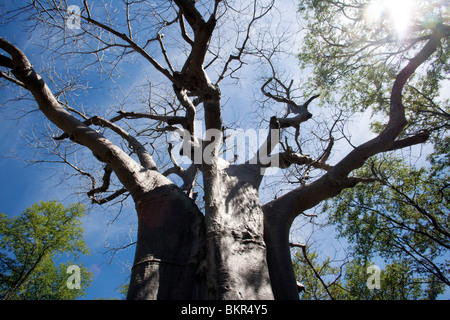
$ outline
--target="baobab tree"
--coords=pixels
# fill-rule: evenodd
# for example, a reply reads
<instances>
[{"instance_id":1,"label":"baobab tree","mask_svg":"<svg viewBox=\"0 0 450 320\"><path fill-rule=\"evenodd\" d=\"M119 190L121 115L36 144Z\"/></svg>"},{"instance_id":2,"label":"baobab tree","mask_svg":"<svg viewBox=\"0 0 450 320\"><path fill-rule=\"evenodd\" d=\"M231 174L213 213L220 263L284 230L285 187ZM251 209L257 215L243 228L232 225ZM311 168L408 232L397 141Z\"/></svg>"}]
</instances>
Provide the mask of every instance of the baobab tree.
<instances>
[{"instance_id":1,"label":"baobab tree","mask_svg":"<svg viewBox=\"0 0 450 320\"><path fill-rule=\"evenodd\" d=\"M9 12L10 17L25 17L35 30L42 27L46 46L57 60L68 59L67 67L84 73L95 67L114 81L121 65L130 57L152 67L146 109L118 108L112 116L105 116L93 108L82 108L70 94L82 82L61 84L64 77L48 79L33 67L33 61L10 39L0 38L2 77L8 88L16 87L33 97L43 115L59 130L52 138L57 156L91 183L87 194L94 203L103 204L128 195L133 199L138 217L137 242L128 295L130 299L298 299L297 285L292 267L289 243L289 232L294 219L303 212L357 184L375 182L374 178L351 175L372 156L425 142L430 135L426 129L404 134L408 124L403 103L402 92L409 79L449 40L450 28L442 22L423 29L408 52L411 56L396 72L390 87L386 124L375 137L354 148L333 164L327 163L336 140L333 136L340 117L336 117L312 145L316 147L317 158L303 153L301 126L314 117L309 108L320 96L319 88L309 96L296 96L294 82L277 69L285 33L277 33L266 25L277 10L277 1L126 1L99 4L85 0L77 7L63 1L33 1ZM238 77L240 70L250 62L264 65L267 72L260 84L261 101L278 106L280 111L265 119L267 136L253 155L238 163L223 158L228 125L222 118L224 110L239 107L225 103L226 88L224 81ZM287 169L294 167L304 173L293 189L265 204L260 203L259 190L264 176L270 168ZM102 167L100 176L72 162L66 149L75 146L87 148ZM191 161L184 167L177 162L172 143L167 142L168 135L176 131L182 140L181 154ZM195 190L196 183L203 189L201 200ZM363 12L364 3L350 9ZM203 126L204 136L198 136L198 125ZM60 84L52 91L51 79ZM307 177L314 170L314 177Z\"/></svg>"}]
</instances>

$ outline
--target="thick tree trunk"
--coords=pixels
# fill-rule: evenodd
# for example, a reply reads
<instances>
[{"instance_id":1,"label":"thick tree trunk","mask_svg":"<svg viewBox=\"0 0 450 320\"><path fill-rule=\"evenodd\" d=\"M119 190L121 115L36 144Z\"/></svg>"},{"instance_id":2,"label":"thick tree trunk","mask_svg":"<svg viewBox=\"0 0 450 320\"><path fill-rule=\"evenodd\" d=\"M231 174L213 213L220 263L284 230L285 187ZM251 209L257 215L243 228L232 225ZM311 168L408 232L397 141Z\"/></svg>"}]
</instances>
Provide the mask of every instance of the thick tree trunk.
<instances>
[{"instance_id":1,"label":"thick tree trunk","mask_svg":"<svg viewBox=\"0 0 450 320\"><path fill-rule=\"evenodd\" d=\"M204 249L204 217L197 207L193 200L184 195L176 186L166 185L155 189L142 196L137 203L136 207L138 214L138 232L135 256L127 299L203 299L205 295L205 277L202 268Z\"/></svg>"},{"instance_id":2,"label":"thick tree trunk","mask_svg":"<svg viewBox=\"0 0 450 320\"><path fill-rule=\"evenodd\" d=\"M264 240L263 212L259 203L258 191L255 182L242 176L237 177L235 172L218 170L212 179L205 180L205 184L211 184L209 193L205 195L206 199L210 204L207 208L206 217L206 225L207 233L206 240L207 256L208 298L215 299L274 299L271 286L266 257L266 248Z\"/></svg>"},{"instance_id":3,"label":"thick tree trunk","mask_svg":"<svg viewBox=\"0 0 450 320\"><path fill-rule=\"evenodd\" d=\"M137 202L138 222L138 240L127 299L216 299L225 300L248 299L274 299L270 280L266 256L266 248L264 240L264 223L263 212L259 203L257 188L249 181L229 175L224 171L217 170L221 182L213 190L213 200L204 217L198 209L193 200L184 195L176 186L168 185L158 187L142 196Z\"/></svg>"},{"instance_id":4,"label":"thick tree trunk","mask_svg":"<svg viewBox=\"0 0 450 320\"><path fill-rule=\"evenodd\" d=\"M278 300L298 300L299 296L296 282L296 278L292 264L290 247L289 242L289 233L292 222L280 219L278 210L270 210L265 207L264 235L267 246L267 259L274 297Z\"/></svg>"}]
</instances>

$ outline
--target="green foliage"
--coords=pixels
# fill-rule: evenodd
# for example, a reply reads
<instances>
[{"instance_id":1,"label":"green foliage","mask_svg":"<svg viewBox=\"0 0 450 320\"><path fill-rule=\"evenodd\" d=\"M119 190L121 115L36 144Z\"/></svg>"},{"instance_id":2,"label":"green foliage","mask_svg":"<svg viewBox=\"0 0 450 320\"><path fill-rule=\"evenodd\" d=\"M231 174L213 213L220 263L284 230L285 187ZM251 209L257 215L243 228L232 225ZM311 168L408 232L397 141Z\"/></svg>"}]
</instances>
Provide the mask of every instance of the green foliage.
<instances>
[{"instance_id":1,"label":"green foliage","mask_svg":"<svg viewBox=\"0 0 450 320\"><path fill-rule=\"evenodd\" d=\"M335 294L337 298L352 299L433 299L442 292L445 285L450 285L450 262L448 258L450 246L449 190L450 139L448 132L450 125L450 102L445 91L449 79L450 11L440 0L410 1L412 8L400 7L396 1L367 1L363 0L341 1L300 1L299 9L305 20L306 28L305 41L299 56L303 68L310 68L312 74L303 88L306 94L319 91L324 102L349 112L370 110L379 119L371 124L371 129L378 133L384 129L390 105L391 88L398 74L435 34L445 35L440 42L439 47L429 60L421 66L403 88L402 94L407 124L399 138L408 137L424 130L428 132L435 151L427 157L428 163L415 166L396 155L386 155L370 160L360 169L351 174L356 177L375 179L377 182L360 184L353 188L345 190L336 198L328 201L323 208L325 213L329 215L329 224L336 227L339 235L348 241L353 261L345 269L345 276L339 277L339 285L346 293ZM380 257L389 263L382 272L383 292L370 291L363 280L367 278L365 271L371 260ZM411 8L402 33L396 27L397 19ZM324 264L316 261L317 266L321 271ZM381 6L378 11L373 10L377 4Z\"/></svg>"},{"instance_id":2,"label":"green foliage","mask_svg":"<svg viewBox=\"0 0 450 320\"><path fill-rule=\"evenodd\" d=\"M56 266L55 261L64 254L72 256L76 261L80 254L88 254L89 251L83 240L84 231L81 225L80 218L84 215L85 209L81 204L73 204L66 207L55 201L50 201L32 205L19 216L9 218L4 214L0 214L0 296L4 299L74 299L83 295L90 283L92 275L87 269L80 264L81 289L69 289L66 282L70 276L66 271L71 262L61 263Z\"/></svg>"},{"instance_id":3,"label":"green foliage","mask_svg":"<svg viewBox=\"0 0 450 320\"><path fill-rule=\"evenodd\" d=\"M340 237L345 237L351 245L351 251L356 258L362 261L367 261L378 255L387 260L407 261L414 272L427 275L430 280L450 285L450 279L448 254L450 247L450 221L449 217L450 207L449 201L450 197L450 175L443 163L448 161L448 154L441 155L438 151L429 156L434 164L429 168L417 168L406 165L399 159L392 157L385 157L381 159L376 159L356 173L361 176L376 175L380 181L370 184L361 184L352 189L345 190L337 197L329 202L325 209L329 215L329 223L336 226Z\"/></svg>"},{"instance_id":4,"label":"green foliage","mask_svg":"<svg viewBox=\"0 0 450 320\"><path fill-rule=\"evenodd\" d=\"M303 251L298 251L294 254L293 265L297 280L299 282L306 288L301 294L301 298L305 300L317 300L338 299L342 299L344 294L340 280L340 269L332 265L331 259L328 256L323 262L319 261L319 254L313 251L306 250L306 258Z\"/></svg>"},{"instance_id":5,"label":"green foliage","mask_svg":"<svg viewBox=\"0 0 450 320\"><path fill-rule=\"evenodd\" d=\"M375 20L376 13L371 11L371 6L378 1L300 1L300 8L306 23L305 41L299 56L303 68L311 68L312 74L304 88L307 93L320 91L323 99L330 104L337 105L342 109L357 111L370 110L384 116L389 108L390 93L394 80L398 73L425 44L434 32L442 28L449 32L450 12L439 0L412 1L411 16L402 34L395 28L396 16L403 12L389 12L388 1L382 2L387 5ZM448 129L450 116L448 96L444 95L445 81L449 75L449 36L441 40L441 46L428 62L421 67L413 78L409 80L403 92L404 104L409 125L405 133L412 133L426 129L438 135L443 129ZM393 10L408 10L400 8L390 5ZM379 123L378 130L383 126Z\"/></svg>"},{"instance_id":6,"label":"green foliage","mask_svg":"<svg viewBox=\"0 0 450 320\"><path fill-rule=\"evenodd\" d=\"M388 265L376 275L369 267L375 265L368 261L355 260L345 263L335 263L328 257L323 261L319 261L319 255L315 252L307 252L307 260L302 252L298 251L294 256L294 269L297 279L306 289L299 295L303 300L411 300L426 299L433 300L445 290L442 282L436 281L435 277L428 278L420 276L412 270L408 262L404 260L399 262L395 261ZM377 288L371 287L367 284L372 281L374 276L379 276Z\"/></svg>"},{"instance_id":7,"label":"green foliage","mask_svg":"<svg viewBox=\"0 0 450 320\"><path fill-rule=\"evenodd\" d=\"M125 300L126 299L129 287L129 283L125 284L119 287L118 291L122 296L122 300Z\"/></svg>"},{"instance_id":8,"label":"green foliage","mask_svg":"<svg viewBox=\"0 0 450 320\"><path fill-rule=\"evenodd\" d=\"M374 288L370 289L366 282L371 281L370 277L375 275L367 268L375 264L368 262L362 263L355 260L346 266L345 281L345 299L358 300L407 300L430 299L435 299L437 294L443 293L443 288L442 283L433 296L429 294L430 288L435 285L435 282L424 279L412 271L407 261L403 261L399 262L395 261L390 264L386 265L384 269L379 272L379 288ZM429 284L426 286L421 286L424 282Z\"/></svg>"}]
</instances>

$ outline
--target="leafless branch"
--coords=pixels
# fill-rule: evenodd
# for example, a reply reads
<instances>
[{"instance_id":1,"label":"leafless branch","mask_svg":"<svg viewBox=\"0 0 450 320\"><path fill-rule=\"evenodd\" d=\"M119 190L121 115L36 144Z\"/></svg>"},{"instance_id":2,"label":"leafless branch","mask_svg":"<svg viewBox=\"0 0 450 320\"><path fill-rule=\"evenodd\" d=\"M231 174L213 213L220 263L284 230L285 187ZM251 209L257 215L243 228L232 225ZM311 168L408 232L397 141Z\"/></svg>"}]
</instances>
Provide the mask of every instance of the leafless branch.
<instances>
[{"instance_id":1,"label":"leafless branch","mask_svg":"<svg viewBox=\"0 0 450 320\"><path fill-rule=\"evenodd\" d=\"M284 118L278 118L281 128L292 127L297 128L302 122L306 121L312 117L312 114L308 112L308 107L311 102L315 99L319 97L319 95L314 95L301 105L299 105L292 100L290 91L292 86L292 81L289 86L284 85L278 78L271 77L262 85L261 90L264 95L273 100L281 103L285 103L287 107L287 112ZM286 91L282 94L278 92L274 94L267 90L267 86L273 81L280 86ZM286 116L293 112L296 116L289 118Z\"/></svg>"},{"instance_id":2,"label":"leafless branch","mask_svg":"<svg viewBox=\"0 0 450 320\"><path fill-rule=\"evenodd\" d=\"M386 151L389 151L396 150L415 145L423 143L427 141L430 135L428 130L422 130L422 131L412 136L398 140L397 140L393 142L391 147Z\"/></svg>"},{"instance_id":3,"label":"leafless branch","mask_svg":"<svg viewBox=\"0 0 450 320\"><path fill-rule=\"evenodd\" d=\"M174 158L172 154L173 145L169 142L168 150L171 160L174 166L166 170L163 175L167 176L171 174L175 174L179 176L183 180L183 184L181 187L182 191L190 197L194 199L194 187L199 169L198 165L194 163L191 164L188 169L183 169L177 162Z\"/></svg>"},{"instance_id":4,"label":"leafless branch","mask_svg":"<svg viewBox=\"0 0 450 320\"><path fill-rule=\"evenodd\" d=\"M141 163L145 168L152 169L156 169L156 165L149 154L145 148L138 140L123 129L112 122L97 116L91 118L84 121L84 124L89 125L97 125L103 127L109 128L120 136L127 141L137 154ZM66 133L62 135L53 139L58 140L64 139L69 137L73 140L75 139Z\"/></svg>"},{"instance_id":5,"label":"leafless branch","mask_svg":"<svg viewBox=\"0 0 450 320\"><path fill-rule=\"evenodd\" d=\"M175 125L177 124L182 125L183 129L188 127L187 120L185 117L177 116L171 116L159 115L144 113L118 111L119 116L114 117L109 121L113 123L125 118L126 119L145 119L145 118L153 120L165 122L171 126Z\"/></svg>"},{"instance_id":6,"label":"leafless branch","mask_svg":"<svg viewBox=\"0 0 450 320\"><path fill-rule=\"evenodd\" d=\"M189 37L186 31L185 25L184 23L184 19L182 14L179 14L179 20L181 32L182 37L191 47L194 45L194 41Z\"/></svg>"},{"instance_id":7,"label":"leafless branch","mask_svg":"<svg viewBox=\"0 0 450 320\"><path fill-rule=\"evenodd\" d=\"M279 159L279 168L287 168L293 164L300 165L307 165L317 169L323 169L321 170L329 171L332 167L325 163L320 160L315 160L308 156L299 154L294 152L293 153L292 149L278 154Z\"/></svg>"},{"instance_id":8,"label":"leafless branch","mask_svg":"<svg viewBox=\"0 0 450 320\"><path fill-rule=\"evenodd\" d=\"M167 77L169 80L173 82L173 76L170 71L162 67L152 56L136 43L127 35L116 30L94 19L88 15L87 17L81 16L85 21L99 27L104 30L123 40L125 42L134 50L142 56L154 66L156 70L157 70Z\"/></svg>"},{"instance_id":9,"label":"leafless branch","mask_svg":"<svg viewBox=\"0 0 450 320\"><path fill-rule=\"evenodd\" d=\"M13 77L4 72L0 71L0 78L4 78L9 81L15 84L20 86L21 87L26 89L26 88L25 84Z\"/></svg>"},{"instance_id":10,"label":"leafless branch","mask_svg":"<svg viewBox=\"0 0 450 320\"><path fill-rule=\"evenodd\" d=\"M215 84L217 87L225 77L226 74L229 69L230 65L233 61L239 61L239 66L232 70L231 75L240 69L244 63L242 60L242 57L249 41L252 28L253 24L268 14L271 10L274 4L274 0L266 7L263 10L259 15L257 11L257 7L258 1L253 1L253 8L252 17L246 28L245 35L241 45L238 47L236 47L237 53L230 55L223 68Z\"/></svg>"},{"instance_id":11,"label":"leafless branch","mask_svg":"<svg viewBox=\"0 0 450 320\"><path fill-rule=\"evenodd\" d=\"M291 248L292 247L297 247L301 248L302 253L303 257L313 272L316 277L321 283L331 300L335 300L335 299L329 290L329 287L322 278L320 274L316 269L310 260L308 256L307 247L306 245L302 245L290 243Z\"/></svg>"}]
</instances>

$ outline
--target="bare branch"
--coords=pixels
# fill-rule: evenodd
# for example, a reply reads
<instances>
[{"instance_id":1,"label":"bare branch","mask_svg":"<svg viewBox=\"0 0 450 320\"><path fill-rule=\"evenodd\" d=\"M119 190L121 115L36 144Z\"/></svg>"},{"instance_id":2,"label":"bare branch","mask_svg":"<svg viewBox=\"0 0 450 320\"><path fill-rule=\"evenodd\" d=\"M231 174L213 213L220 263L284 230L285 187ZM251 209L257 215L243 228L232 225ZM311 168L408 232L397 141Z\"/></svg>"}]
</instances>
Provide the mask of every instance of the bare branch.
<instances>
[{"instance_id":1,"label":"bare branch","mask_svg":"<svg viewBox=\"0 0 450 320\"><path fill-rule=\"evenodd\" d=\"M107 31L126 42L130 47L142 56L148 61L160 72L164 75L171 81L173 82L173 77L169 70L165 69L150 55L146 52L144 48L141 47L136 43L128 36L100 22L93 19L89 16L88 17L80 16L85 20L90 23L101 28L106 31Z\"/></svg>"},{"instance_id":2,"label":"bare branch","mask_svg":"<svg viewBox=\"0 0 450 320\"><path fill-rule=\"evenodd\" d=\"M180 189L187 195L192 198L194 197L194 186L197 176L199 170L199 166L193 162L188 169L182 169L174 158L172 154L173 144L169 143L168 151L172 162L174 166L165 171L163 175L167 176L171 174L175 174L179 176L183 180L183 184Z\"/></svg>"},{"instance_id":3,"label":"bare branch","mask_svg":"<svg viewBox=\"0 0 450 320\"><path fill-rule=\"evenodd\" d=\"M317 169L323 169L321 170L329 171L332 167L325 163L320 160L315 160L308 156L299 154L292 151L293 150L289 150L278 154L279 160L279 167L283 169L289 167L293 164L300 165L307 165Z\"/></svg>"},{"instance_id":4,"label":"bare branch","mask_svg":"<svg viewBox=\"0 0 450 320\"><path fill-rule=\"evenodd\" d=\"M192 47L194 44L193 40L187 35L186 29L185 27L183 15L180 12L179 16L179 20L181 32L183 39Z\"/></svg>"},{"instance_id":5,"label":"bare branch","mask_svg":"<svg viewBox=\"0 0 450 320\"><path fill-rule=\"evenodd\" d=\"M102 180L102 185L99 187L91 189L87 194L90 199L91 199L93 203L100 204L104 204L113 200L123 194L127 191L124 187L114 192L110 195L104 198L100 198L100 199L95 195L98 193L105 193L109 189L111 180L111 175L113 171L111 167L107 164L104 168L104 174Z\"/></svg>"},{"instance_id":6,"label":"bare branch","mask_svg":"<svg viewBox=\"0 0 450 320\"><path fill-rule=\"evenodd\" d=\"M98 199L100 198L96 198L98 197L92 198L92 202L101 205L110 202L115 199L124 194L128 191L127 190L126 188L122 188L118 190L113 192L112 194L106 197Z\"/></svg>"},{"instance_id":7,"label":"bare branch","mask_svg":"<svg viewBox=\"0 0 450 320\"><path fill-rule=\"evenodd\" d=\"M18 80L12 77L6 73L1 71L0 72L0 77L4 78L9 81L26 89L26 88L25 84Z\"/></svg>"},{"instance_id":8,"label":"bare branch","mask_svg":"<svg viewBox=\"0 0 450 320\"><path fill-rule=\"evenodd\" d=\"M83 4L86 11L88 15L89 20L91 17L90 11L89 7L87 3L87 0L83 0Z\"/></svg>"},{"instance_id":9,"label":"bare branch","mask_svg":"<svg viewBox=\"0 0 450 320\"><path fill-rule=\"evenodd\" d=\"M335 300L333 296L329 290L328 287L325 282L322 278L319 273L315 268L308 256L307 247L306 245L302 245L304 246L300 246L303 256L305 260L309 266L313 271L316 277L320 281L331 300Z\"/></svg>"},{"instance_id":10,"label":"bare branch","mask_svg":"<svg viewBox=\"0 0 450 320\"><path fill-rule=\"evenodd\" d=\"M289 86L285 86L280 80L274 77L271 77L262 85L261 90L264 95L273 100L287 105L287 112L284 118L278 118L281 128L292 127L296 128L301 123L306 121L312 117L312 114L308 112L308 107L311 102L315 99L319 97L319 95L314 95L301 105L299 105L292 100L290 90L291 90L292 82ZM266 89L267 87L273 80L285 90L283 97L279 94L273 94ZM297 115L295 117L287 118L288 113L293 113Z\"/></svg>"},{"instance_id":11,"label":"bare branch","mask_svg":"<svg viewBox=\"0 0 450 320\"><path fill-rule=\"evenodd\" d=\"M163 37L164 36L158 33L157 38L159 45L160 43L161 50L165 59L166 62L171 72L174 73L175 71L171 63L167 54L167 52L164 45L162 39Z\"/></svg>"},{"instance_id":12,"label":"bare branch","mask_svg":"<svg viewBox=\"0 0 450 320\"><path fill-rule=\"evenodd\" d=\"M92 189L87 193L90 198L91 198L97 193L102 193L108 190L108 189L110 185L111 175L113 171L111 167L108 165L107 164L104 168L104 174L102 178L103 183L102 186L95 188Z\"/></svg>"},{"instance_id":13,"label":"bare branch","mask_svg":"<svg viewBox=\"0 0 450 320\"><path fill-rule=\"evenodd\" d=\"M305 244L293 243L290 242L289 245L291 247L305 248L306 246Z\"/></svg>"},{"instance_id":14,"label":"bare branch","mask_svg":"<svg viewBox=\"0 0 450 320\"><path fill-rule=\"evenodd\" d=\"M394 141L391 147L386 151L391 151L396 150L415 145L423 143L427 141L430 135L429 131L427 130L422 130L422 131L412 136L398 140Z\"/></svg>"},{"instance_id":15,"label":"bare branch","mask_svg":"<svg viewBox=\"0 0 450 320\"><path fill-rule=\"evenodd\" d=\"M195 7L194 2L190 0L174 0L174 1L179 8L181 12L188 22L192 29L196 32L204 25L206 24L206 23L202 16Z\"/></svg>"},{"instance_id":16,"label":"bare branch","mask_svg":"<svg viewBox=\"0 0 450 320\"><path fill-rule=\"evenodd\" d=\"M137 154L141 163L144 168L155 170L156 169L156 165L152 158L143 145L135 138L123 129L111 122L98 116L95 116L86 121L93 123L91 124L97 125L102 127L106 127L110 129L119 135L128 142Z\"/></svg>"},{"instance_id":17,"label":"bare branch","mask_svg":"<svg viewBox=\"0 0 450 320\"><path fill-rule=\"evenodd\" d=\"M249 23L246 29L246 33L243 41L239 48L237 46L237 53L230 55L221 72L215 85L219 85L220 83L225 77L230 65L234 61L239 61L239 66L230 73L232 74L241 68L244 63L241 60L248 43L250 37L252 26L256 21L264 17L272 9L274 2L272 1L270 5L266 7L264 11L261 14L257 15L257 1L254 1L253 5L253 9L252 18Z\"/></svg>"},{"instance_id":18,"label":"bare branch","mask_svg":"<svg viewBox=\"0 0 450 320\"><path fill-rule=\"evenodd\" d=\"M181 177L184 171L184 169L179 166L179 165L173 156L172 152L173 148L173 144L169 142L168 147L168 152L170 156L170 158L174 166L170 169L167 170L162 174L166 176L173 173L176 174Z\"/></svg>"},{"instance_id":19,"label":"bare branch","mask_svg":"<svg viewBox=\"0 0 450 320\"><path fill-rule=\"evenodd\" d=\"M270 120L269 130L268 135L265 141L261 146L253 158L252 158L246 163L251 164L258 164L261 168L271 166L278 166L278 161L273 161L279 158L269 156L280 141L280 124L277 118L274 115Z\"/></svg>"},{"instance_id":20,"label":"bare branch","mask_svg":"<svg viewBox=\"0 0 450 320\"><path fill-rule=\"evenodd\" d=\"M196 109L194 103L188 98L186 90L182 90L175 86L174 85L174 90L178 100L185 109L186 111L186 122L187 122L185 126L182 126L193 136L195 133L195 123Z\"/></svg>"},{"instance_id":21,"label":"bare branch","mask_svg":"<svg viewBox=\"0 0 450 320\"><path fill-rule=\"evenodd\" d=\"M159 121L165 122L171 126L172 126L177 124L182 125L183 128L187 129L188 127L187 119L185 117L175 116L156 115L152 114L142 113L131 112L117 111L119 115L111 119L110 122L116 122L120 120L125 118L128 119L141 119L145 118L154 120Z\"/></svg>"},{"instance_id":22,"label":"bare branch","mask_svg":"<svg viewBox=\"0 0 450 320\"><path fill-rule=\"evenodd\" d=\"M130 4L128 1L125 2L126 6L126 19L127 25L129 36L130 39L133 40L132 34L131 23L129 16ZM89 14L88 17L90 16Z\"/></svg>"},{"instance_id":23,"label":"bare branch","mask_svg":"<svg viewBox=\"0 0 450 320\"><path fill-rule=\"evenodd\" d=\"M0 55L0 66L5 67L11 69L15 68L14 67L11 59L10 58L3 55Z\"/></svg>"}]
</instances>

